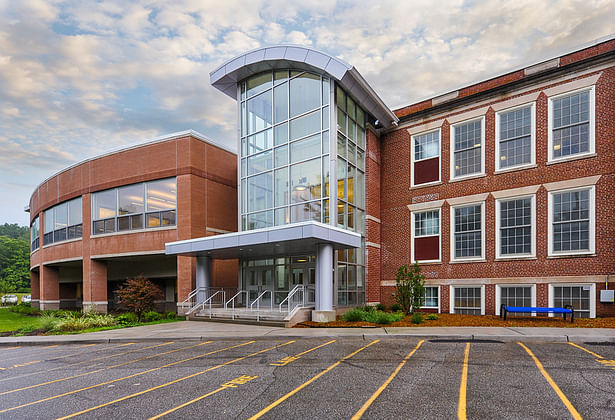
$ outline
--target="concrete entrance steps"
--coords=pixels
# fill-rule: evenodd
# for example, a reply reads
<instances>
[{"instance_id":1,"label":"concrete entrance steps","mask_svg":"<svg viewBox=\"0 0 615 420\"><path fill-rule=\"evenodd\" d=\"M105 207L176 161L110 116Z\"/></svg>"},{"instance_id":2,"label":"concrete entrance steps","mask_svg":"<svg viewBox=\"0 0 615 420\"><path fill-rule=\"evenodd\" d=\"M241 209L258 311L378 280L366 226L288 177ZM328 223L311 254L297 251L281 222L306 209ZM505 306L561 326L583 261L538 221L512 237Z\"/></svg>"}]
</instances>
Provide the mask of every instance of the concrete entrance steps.
<instances>
[{"instance_id":1,"label":"concrete entrance steps","mask_svg":"<svg viewBox=\"0 0 615 420\"><path fill-rule=\"evenodd\" d=\"M190 320L223 322L234 323L272 326L289 327L293 326L300 322L306 321L311 319L311 312L313 308L309 308L299 308L289 315L287 312L280 312L277 310L262 310L258 311L245 308L234 308L234 320L233 318L233 309L216 308L212 308L211 313L211 319L209 308L189 315Z\"/></svg>"}]
</instances>

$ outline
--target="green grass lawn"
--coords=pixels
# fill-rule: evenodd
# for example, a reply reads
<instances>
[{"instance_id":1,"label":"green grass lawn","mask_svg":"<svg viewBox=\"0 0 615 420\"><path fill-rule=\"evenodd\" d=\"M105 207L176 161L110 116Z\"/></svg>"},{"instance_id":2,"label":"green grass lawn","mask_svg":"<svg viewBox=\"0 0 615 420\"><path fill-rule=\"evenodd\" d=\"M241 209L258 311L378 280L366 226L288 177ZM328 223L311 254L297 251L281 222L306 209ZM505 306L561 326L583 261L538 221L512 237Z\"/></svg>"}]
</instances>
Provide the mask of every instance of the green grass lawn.
<instances>
[{"instance_id":1,"label":"green grass lawn","mask_svg":"<svg viewBox=\"0 0 615 420\"><path fill-rule=\"evenodd\" d=\"M40 322L40 317L34 317L12 312L9 311L8 308L0 308L0 332L11 331L16 331L23 328L34 329L39 328Z\"/></svg>"}]
</instances>

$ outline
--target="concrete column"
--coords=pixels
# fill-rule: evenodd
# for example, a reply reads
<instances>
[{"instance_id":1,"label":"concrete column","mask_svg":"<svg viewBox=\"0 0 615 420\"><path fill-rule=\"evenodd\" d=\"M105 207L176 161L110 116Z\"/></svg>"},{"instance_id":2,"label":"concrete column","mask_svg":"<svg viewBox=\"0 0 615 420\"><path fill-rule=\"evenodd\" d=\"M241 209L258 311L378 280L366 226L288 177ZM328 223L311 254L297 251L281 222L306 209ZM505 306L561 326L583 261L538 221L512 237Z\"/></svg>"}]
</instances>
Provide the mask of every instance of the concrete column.
<instances>
[{"instance_id":1,"label":"concrete column","mask_svg":"<svg viewBox=\"0 0 615 420\"><path fill-rule=\"evenodd\" d=\"M40 275L40 298L39 305L41 310L49 309L54 310L58 310L60 307L59 280L59 272L56 268L47 266L41 266Z\"/></svg>"},{"instance_id":2,"label":"concrete column","mask_svg":"<svg viewBox=\"0 0 615 420\"><path fill-rule=\"evenodd\" d=\"M39 308L40 296L40 276L38 271L30 271L31 287L31 303L32 307Z\"/></svg>"},{"instance_id":3,"label":"concrete column","mask_svg":"<svg viewBox=\"0 0 615 420\"><path fill-rule=\"evenodd\" d=\"M101 313L106 313L108 305L107 288L107 263L103 261L88 259L83 261L83 311L94 310Z\"/></svg>"},{"instance_id":4,"label":"concrete column","mask_svg":"<svg viewBox=\"0 0 615 420\"><path fill-rule=\"evenodd\" d=\"M326 322L335 320L335 312L333 309L333 297L334 293L333 286L333 246L330 244L321 244L317 246L316 265L316 284L315 309L312 313L312 320L318 322Z\"/></svg>"},{"instance_id":5,"label":"concrete column","mask_svg":"<svg viewBox=\"0 0 615 420\"><path fill-rule=\"evenodd\" d=\"M200 256L196 258L196 288L207 288L211 287L211 258L208 256ZM197 303L201 302L209 297L209 290L205 290L197 294Z\"/></svg>"}]
</instances>

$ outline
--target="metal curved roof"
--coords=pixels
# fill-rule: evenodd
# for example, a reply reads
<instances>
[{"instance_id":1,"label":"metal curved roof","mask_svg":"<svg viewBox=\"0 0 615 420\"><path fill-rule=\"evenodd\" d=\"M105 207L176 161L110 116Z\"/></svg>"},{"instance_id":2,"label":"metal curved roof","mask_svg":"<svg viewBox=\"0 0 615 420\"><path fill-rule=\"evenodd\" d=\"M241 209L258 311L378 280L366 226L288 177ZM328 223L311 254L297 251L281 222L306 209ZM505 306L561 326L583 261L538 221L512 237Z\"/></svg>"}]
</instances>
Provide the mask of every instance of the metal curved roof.
<instances>
[{"instance_id":1,"label":"metal curved roof","mask_svg":"<svg viewBox=\"0 0 615 420\"><path fill-rule=\"evenodd\" d=\"M232 98L237 100L237 83L250 76L261 72L274 69L289 68L299 69L326 75L336 80L344 89L348 93L361 104L364 109L378 120L386 128L398 122L398 117L393 113L354 67L343 61L330 55L307 47L288 45L278 45L259 48L245 53L230 60L210 73L210 81L213 86Z\"/></svg>"}]
</instances>

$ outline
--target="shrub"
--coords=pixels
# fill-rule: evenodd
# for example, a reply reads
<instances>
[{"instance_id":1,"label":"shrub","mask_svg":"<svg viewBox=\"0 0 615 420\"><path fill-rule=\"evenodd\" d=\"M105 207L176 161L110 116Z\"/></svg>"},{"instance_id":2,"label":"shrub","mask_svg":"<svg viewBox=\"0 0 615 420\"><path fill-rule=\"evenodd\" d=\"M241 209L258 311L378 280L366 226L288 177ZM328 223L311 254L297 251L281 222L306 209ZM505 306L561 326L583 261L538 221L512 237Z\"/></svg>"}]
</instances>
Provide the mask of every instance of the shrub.
<instances>
[{"instance_id":1,"label":"shrub","mask_svg":"<svg viewBox=\"0 0 615 420\"><path fill-rule=\"evenodd\" d=\"M382 304L383 303L379 303L374 307L379 311L386 311L386 305Z\"/></svg>"},{"instance_id":2,"label":"shrub","mask_svg":"<svg viewBox=\"0 0 615 420\"><path fill-rule=\"evenodd\" d=\"M88 313L83 315L85 316L75 318L69 317L61 318L56 326L56 329L62 331L77 331L92 328L108 327L118 325L116 320L113 316L106 314Z\"/></svg>"},{"instance_id":3,"label":"shrub","mask_svg":"<svg viewBox=\"0 0 615 420\"><path fill-rule=\"evenodd\" d=\"M411 321L414 324L421 324L423 321L423 315L420 313L416 312L412 314Z\"/></svg>"},{"instance_id":4,"label":"shrub","mask_svg":"<svg viewBox=\"0 0 615 420\"><path fill-rule=\"evenodd\" d=\"M370 305L366 305L363 307L359 309L361 309L365 312L368 313L373 312L377 309L374 306Z\"/></svg>"},{"instance_id":5,"label":"shrub","mask_svg":"<svg viewBox=\"0 0 615 420\"><path fill-rule=\"evenodd\" d=\"M342 317L343 320L349 322L353 322L362 321L365 315L365 312L360 308L354 308L344 314Z\"/></svg>"},{"instance_id":6,"label":"shrub","mask_svg":"<svg viewBox=\"0 0 615 420\"><path fill-rule=\"evenodd\" d=\"M396 284L393 296L396 302L400 305L402 310L408 314L421 307L424 301L424 275L421 274L421 267L416 263L410 267L406 264L400 266L396 274Z\"/></svg>"},{"instance_id":7,"label":"shrub","mask_svg":"<svg viewBox=\"0 0 615 420\"><path fill-rule=\"evenodd\" d=\"M391 305L390 310L393 312L397 312L401 311L402 307L398 304L396 303Z\"/></svg>"},{"instance_id":8,"label":"shrub","mask_svg":"<svg viewBox=\"0 0 615 420\"><path fill-rule=\"evenodd\" d=\"M131 312L129 312L120 315L116 317L116 322L117 320L118 325L132 325L138 323L138 319L137 315Z\"/></svg>"},{"instance_id":9,"label":"shrub","mask_svg":"<svg viewBox=\"0 0 615 420\"><path fill-rule=\"evenodd\" d=\"M366 314L364 320L368 322L379 324L390 324L393 322L399 321L403 318L403 314L399 313L388 313L380 311L374 311L374 312Z\"/></svg>"},{"instance_id":10,"label":"shrub","mask_svg":"<svg viewBox=\"0 0 615 420\"><path fill-rule=\"evenodd\" d=\"M144 313L153 309L154 301L162 298L163 294L160 288L150 281L141 275L135 278L128 278L124 284L116 293L119 298L119 303L124 305L137 315L138 319L141 320Z\"/></svg>"},{"instance_id":11,"label":"shrub","mask_svg":"<svg viewBox=\"0 0 615 420\"><path fill-rule=\"evenodd\" d=\"M177 319L177 313L173 311L168 311L164 313L163 316L164 319Z\"/></svg>"},{"instance_id":12,"label":"shrub","mask_svg":"<svg viewBox=\"0 0 615 420\"><path fill-rule=\"evenodd\" d=\"M427 320L436 320L438 319L438 315L434 313L430 313L432 314L428 314L425 318Z\"/></svg>"},{"instance_id":13,"label":"shrub","mask_svg":"<svg viewBox=\"0 0 615 420\"><path fill-rule=\"evenodd\" d=\"M46 313L42 313L40 323L40 328L46 331L50 331L55 330L58 325L60 321L58 318L56 318L50 311Z\"/></svg>"},{"instance_id":14,"label":"shrub","mask_svg":"<svg viewBox=\"0 0 615 420\"><path fill-rule=\"evenodd\" d=\"M19 313L27 315L36 315L40 314L40 310L36 308L30 307L32 306L28 303L21 303L19 304L14 306L10 308L9 307L9 311L17 313Z\"/></svg>"},{"instance_id":15,"label":"shrub","mask_svg":"<svg viewBox=\"0 0 615 420\"><path fill-rule=\"evenodd\" d=\"M161 320L162 318L161 314L155 311L148 311L143 314L142 318L144 322L149 322Z\"/></svg>"}]
</instances>

